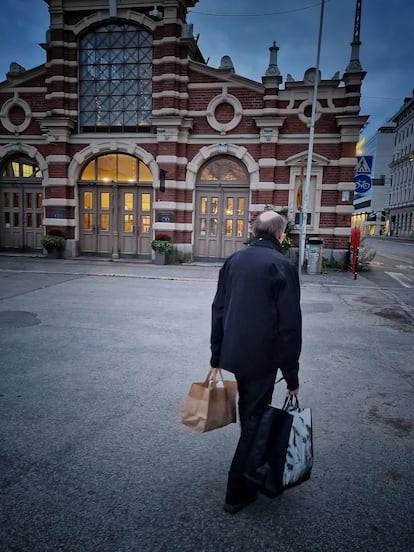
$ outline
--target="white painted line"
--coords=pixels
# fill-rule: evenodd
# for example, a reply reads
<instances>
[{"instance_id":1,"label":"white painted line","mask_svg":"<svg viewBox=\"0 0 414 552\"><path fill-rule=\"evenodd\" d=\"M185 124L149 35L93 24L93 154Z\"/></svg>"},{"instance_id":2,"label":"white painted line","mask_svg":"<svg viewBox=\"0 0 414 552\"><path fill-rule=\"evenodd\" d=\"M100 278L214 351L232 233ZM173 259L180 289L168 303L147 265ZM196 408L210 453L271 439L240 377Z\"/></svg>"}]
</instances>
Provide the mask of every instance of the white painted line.
<instances>
[{"instance_id":1,"label":"white painted line","mask_svg":"<svg viewBox=\"0 0 414 552\"><path fill-rule=\"evenodd\" d=\"M414 269L414 266L408 265L396 265L396 268L399 269Z\"/></svg>"},{"instance_id":2,"label":"white painted line","mask_svg":"<svg viewBox=\"0 0 414 552\"><path fill-rule=\"evenodd\" d=\"M389 272L385 272L387 275L394 279L404 287L409 288L413 287L411 284L411 280L404 275L400 273ZM403 281L406 280L407 282Z\"/></svg>"}]
</instances>

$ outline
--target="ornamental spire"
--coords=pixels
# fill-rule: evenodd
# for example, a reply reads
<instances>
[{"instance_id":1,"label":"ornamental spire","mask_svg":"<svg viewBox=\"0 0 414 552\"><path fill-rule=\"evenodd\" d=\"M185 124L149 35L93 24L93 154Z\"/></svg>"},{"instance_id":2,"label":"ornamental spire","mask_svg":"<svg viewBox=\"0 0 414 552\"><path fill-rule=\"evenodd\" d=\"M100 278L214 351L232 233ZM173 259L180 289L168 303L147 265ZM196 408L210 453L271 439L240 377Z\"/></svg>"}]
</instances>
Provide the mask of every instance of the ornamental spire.
<instances>
[{"instance_id":1,"label":"ornamental spire","mask_svg":"<svg viewBox=\"0 0 414 552\"><path fill-rule=\"evenodd\" d=\"M359 48L361 44L360 37L360 24L361 16L362 0L356 0L356 6L354 28L353 40L351 43L352 50L351 51L351 58L349 63L346 69L346 72L362 72L363 70L359 58Z\"/></svg>"}]
</instances>

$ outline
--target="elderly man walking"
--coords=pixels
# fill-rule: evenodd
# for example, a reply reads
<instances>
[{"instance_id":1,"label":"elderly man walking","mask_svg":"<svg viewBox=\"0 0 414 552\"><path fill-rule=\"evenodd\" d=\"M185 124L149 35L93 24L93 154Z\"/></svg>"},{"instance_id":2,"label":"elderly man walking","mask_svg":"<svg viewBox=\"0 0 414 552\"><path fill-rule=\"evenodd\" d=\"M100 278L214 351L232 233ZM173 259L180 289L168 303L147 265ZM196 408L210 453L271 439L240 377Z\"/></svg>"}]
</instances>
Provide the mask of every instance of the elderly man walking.
<instances>
[{"instance_id":1,"label":"elderly man walking","mask_svg":"<svg viewBox=\"0 0 414 552\"><path fill-rule=\"evenodd\" d=\"M229 471L224 510L234 514L256 499L257 488L244 477L246 460L259 420L267 405L271 403L277 372L280 368L290 394L297 394L299 387L298 373L302 339L301 332L300 283L295 267L283 253L282 243L287 222L285 218L273 211L265 211L258 215L253 225L254 237L249 247L233 254L225 262L220 271L216 293L212 306L211 350L211 367L223 369L234 373L238 385L239 399L238 403L241 434Z\"/></svg>"}]
</instances>

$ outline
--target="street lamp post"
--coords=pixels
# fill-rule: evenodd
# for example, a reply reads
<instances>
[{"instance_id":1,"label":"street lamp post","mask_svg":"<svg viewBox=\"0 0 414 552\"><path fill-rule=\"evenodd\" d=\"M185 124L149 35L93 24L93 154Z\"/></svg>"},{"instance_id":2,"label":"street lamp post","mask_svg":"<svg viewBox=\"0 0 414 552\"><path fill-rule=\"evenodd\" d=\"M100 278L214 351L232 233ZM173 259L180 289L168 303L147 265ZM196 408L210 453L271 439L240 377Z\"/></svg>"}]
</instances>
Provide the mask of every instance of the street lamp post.
<instances>
[{"instance_id":1,"label":"street lamp post","mask_svg":"<svg viewBox=\"0 0 414 552\"><path fill-rule=\"evenodd\" d=\"M310 183L312 164L316 108L319 79L319 67L321 43L322 32L325 0L322 0L321 5L320 20L318 36L317 53L316 67L313 94L309 138L306 173L305 184L303 194L300 216L299 256L298 269L299 277L301 274L304 258L307 219Z\"/></svg>"}]
</instances>

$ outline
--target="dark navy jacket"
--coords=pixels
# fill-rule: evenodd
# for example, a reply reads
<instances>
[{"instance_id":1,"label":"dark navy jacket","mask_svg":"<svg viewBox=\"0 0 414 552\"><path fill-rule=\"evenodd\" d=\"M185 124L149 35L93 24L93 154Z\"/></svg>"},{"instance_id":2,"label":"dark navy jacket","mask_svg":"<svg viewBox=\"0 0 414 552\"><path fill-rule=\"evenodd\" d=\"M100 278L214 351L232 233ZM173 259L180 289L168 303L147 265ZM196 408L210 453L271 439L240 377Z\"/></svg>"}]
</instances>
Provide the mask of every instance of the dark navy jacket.
<instances>
[{"instance_id":1,"label":"dark navy jacket","mask_svg":"<svg viewBox=\"0 0 414 552\"><path fill-rule=\"evenodd\" d=\"M298 385L299 359L302 341L301 330L300 286L297 272L290 260L283 255L281 246L275 238L266 234L259 234L246 249L236 252L226 260L220 271L216 294L212 306L211 357L211 365L234 373L238 381L247 381L260 378L280 369L289 389L295 389Z\"/></svg>"}]
</instances>

